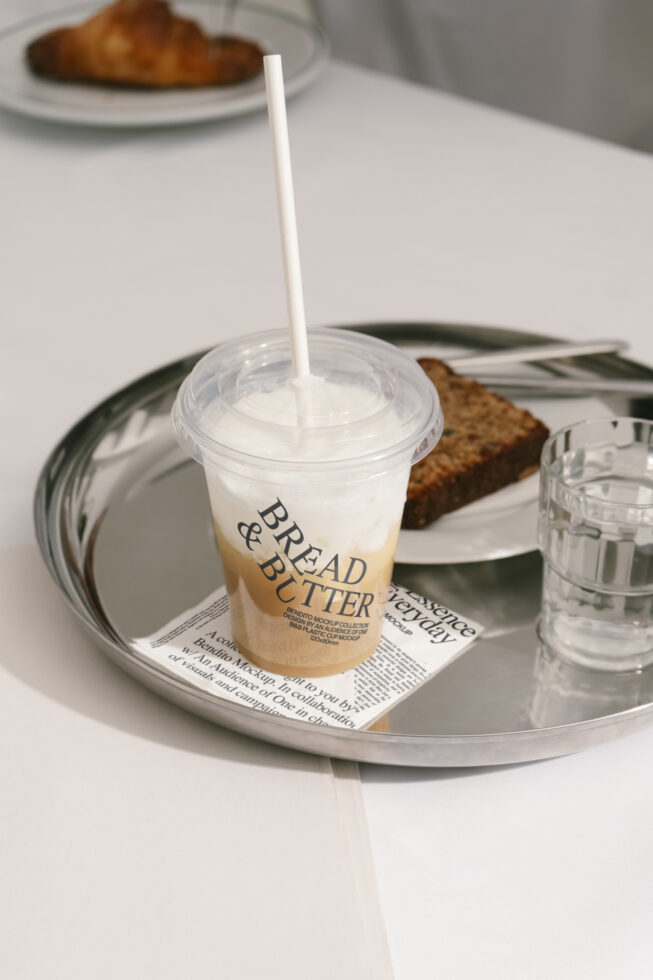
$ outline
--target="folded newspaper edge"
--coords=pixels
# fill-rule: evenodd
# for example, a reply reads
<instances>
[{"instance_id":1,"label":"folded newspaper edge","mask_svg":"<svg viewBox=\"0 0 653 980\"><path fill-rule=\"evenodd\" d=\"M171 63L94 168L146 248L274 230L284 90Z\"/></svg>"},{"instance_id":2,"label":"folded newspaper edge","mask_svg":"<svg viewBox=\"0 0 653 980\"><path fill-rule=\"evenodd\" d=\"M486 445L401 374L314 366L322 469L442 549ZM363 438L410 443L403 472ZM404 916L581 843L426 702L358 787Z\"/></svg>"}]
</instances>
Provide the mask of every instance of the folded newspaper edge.
<instances>
[{"instance_id":1,"label":"folded newspaper edge","mask_svg":"<svg viewBox=\"0 0 653 980\"><path fill-rule=\"evenodd\" d=\"M381 639L374 653L358 666L336 675L312 678L298 678L274 674L251 663L239 652L231 632L228 598L224 586L212 593L196 606L178 616L155 634L134 640L135 648L145 657L199 688L238 704L268 713L319 725L327 725L355 730L366 729L457 657L483 632L483 627L433 600L394 584L390 587Z\"/></svg>"}]
</instances>

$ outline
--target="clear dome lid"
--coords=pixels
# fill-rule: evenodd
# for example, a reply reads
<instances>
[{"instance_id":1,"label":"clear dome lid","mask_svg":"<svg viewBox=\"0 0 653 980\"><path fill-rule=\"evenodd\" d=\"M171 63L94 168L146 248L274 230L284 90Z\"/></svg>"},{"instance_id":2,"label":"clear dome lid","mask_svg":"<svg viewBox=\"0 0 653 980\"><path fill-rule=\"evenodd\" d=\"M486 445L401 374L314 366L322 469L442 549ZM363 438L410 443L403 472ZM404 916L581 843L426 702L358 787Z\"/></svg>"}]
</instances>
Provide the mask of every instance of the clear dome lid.
<instances>
[{"instance_id":1,"label":"clear dome lid","mask_svg":"<svg viewBox=\"0 0 653 980\"><path fill-rule=\"evenodd\" d=\"M347 465L353 471L379 464L386 466L401 462L415 462L429 452L442 434L443 418L436 389L415 361L385 341L347 330L321 328L309 331L311 377L301 382L293 381L289 334L284 330L262 332L223 343L204 356L181 385L173 410L173 424L180 443L190 455L205 465L226 463L231 460L268 466L273 462L291 470L309 465L324 468Z\"/></svg>"}]
</instances>

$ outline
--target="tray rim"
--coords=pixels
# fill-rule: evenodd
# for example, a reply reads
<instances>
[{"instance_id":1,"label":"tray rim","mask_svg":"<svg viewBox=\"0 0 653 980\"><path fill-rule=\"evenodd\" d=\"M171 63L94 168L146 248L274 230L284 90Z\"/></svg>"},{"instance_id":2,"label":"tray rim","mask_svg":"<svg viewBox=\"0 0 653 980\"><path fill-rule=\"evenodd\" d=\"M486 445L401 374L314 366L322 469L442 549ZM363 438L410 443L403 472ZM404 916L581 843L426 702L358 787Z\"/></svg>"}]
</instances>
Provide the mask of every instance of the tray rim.
<instances>
[{"instance_id":1,"label":"tray rim","mask_svg":"<svg viewBox=\"0 0 653 980\"><path fill-rule=\"evenodd\" d=\"M167 390L173 382L179 382L205 350L168 363L142 375L96 404L61 437L43 464L34 493L34 522L40 554L63 599L97 644L110 659L141 683L187 710L240 733L294 749L361 762L418 767L468 767L501 765L532 761L568 754L642 728L653 720L653 702L601 717L547 728L468 735L427 735L357 731L318 726L241 706L196 687L146 660L123 641L93 602L93 595L76 587L74 572L56 552L57 533L61 518L61 490L79 458L84 458L78 447L126 405L133 405L136 398ZM429 330L478 333L485 337L502 337L510 343L535 344L559 339L548 335L506 328L459 323L385 321L376 323L363 322L336 326L370 333L388 340L394 331L401 330L403 341L428 339ZM595 355L581 360L584 367L597 363L621 368L624 376L653 377L653 369L617 355ZM507 344L489 343L490 350ZM68 449L77 444L76 455Z\"/></svg>"}]
</instances>

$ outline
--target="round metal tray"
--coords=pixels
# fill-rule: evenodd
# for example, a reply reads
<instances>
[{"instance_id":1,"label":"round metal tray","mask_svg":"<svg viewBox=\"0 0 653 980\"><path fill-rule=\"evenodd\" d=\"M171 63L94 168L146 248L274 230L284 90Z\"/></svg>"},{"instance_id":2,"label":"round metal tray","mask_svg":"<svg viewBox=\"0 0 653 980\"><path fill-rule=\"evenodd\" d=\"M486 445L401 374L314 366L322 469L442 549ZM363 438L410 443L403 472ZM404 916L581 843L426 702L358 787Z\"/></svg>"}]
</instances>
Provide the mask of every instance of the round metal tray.
<instances>
[{"instance_id":1,"label":"round metal tray","mask_svg":"<svg viewBox=\"0 0 653 980\"><path fill-rule=\"evenodd\" d=\"M449 566L395 565L394 580L443 602L486 625L486 633L465 654L386 715L373 731L354 732L289 720L235 704L199 689L144 659L134 648L133 637L148 635L202 599L222 581L201 467L184 456L174 440L168 415L178 386L200 355L192 356L150 373L98 405L63 438L46 461L35 494L35 519L38 542L48 568L68 603L106 653L136 679L185 708L219 724L254 737L311 752L359 761L416 766L477 766L519 762L566 754L653 722L653 681L651 673L612 675L586 671L549 659L538 644L535 625L540 603L541 563L537 551L507 559ZM510 330L459 324L355 324L355 328L397 343L433 344L435 353L488 350L540 342L553 338ZM578 377L652 378L653 371L613 355L549 362L543 370ZM606 400L614 413L653 417L651 401L612 397Z\"/></svg>"}]
</instances>

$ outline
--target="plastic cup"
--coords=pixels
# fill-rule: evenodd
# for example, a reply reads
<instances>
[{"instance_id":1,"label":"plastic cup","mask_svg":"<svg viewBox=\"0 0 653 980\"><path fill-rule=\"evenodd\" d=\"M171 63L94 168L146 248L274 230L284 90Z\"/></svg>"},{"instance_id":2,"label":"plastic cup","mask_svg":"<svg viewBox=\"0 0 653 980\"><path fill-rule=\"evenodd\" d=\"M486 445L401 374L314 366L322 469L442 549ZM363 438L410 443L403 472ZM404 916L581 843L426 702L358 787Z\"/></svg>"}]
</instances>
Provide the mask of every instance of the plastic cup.
<instances>
[{"instance_id":1,"label":"plastic cup","mask_svg":"<svg viewBox=\"0 0 653 980\"><path fill-rule=\"evenodd\" d=\"M204 467L229 598L234 639L240 651L254 664L276 673L304 677L334 674L359 664L377 648L411 465L428 453L440 438L443 422L437 391L416 362L388 343L349 331L322 329L309 332L312 377L307 384L293 381L288 331L270 331L223 343L201 359L181 386L173 410L173 425L182 447Z\"/></svg>"}]
</instances>

